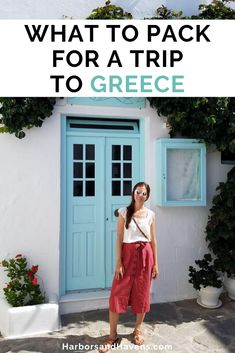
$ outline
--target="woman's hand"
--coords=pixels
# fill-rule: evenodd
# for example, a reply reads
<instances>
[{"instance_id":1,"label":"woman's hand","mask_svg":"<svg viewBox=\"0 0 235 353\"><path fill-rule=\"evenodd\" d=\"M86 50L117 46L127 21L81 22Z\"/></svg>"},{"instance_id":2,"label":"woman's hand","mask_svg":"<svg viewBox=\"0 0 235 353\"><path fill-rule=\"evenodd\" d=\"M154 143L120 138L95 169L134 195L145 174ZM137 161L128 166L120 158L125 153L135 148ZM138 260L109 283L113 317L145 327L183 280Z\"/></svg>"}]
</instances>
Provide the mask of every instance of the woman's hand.
<instances>
[{"instance_id":1,"label":"woman's hand","mask_svg":"<svg viewBox=\"0 0 235 353\"><path fill-rule=\"evenodd\" d=\"M115 278L119 280L119 279L123 278L124 273L124 269L122 263L118 262L120 263L117 263L115 271Z\"/></svg>"},{"instance_id":2,"label":"woman's hand","mask_svg":"<svg viewBox=\"0 0 235 353\"><path fill-rule=\"evenodd\" d=\"M152 278L155 279L159 276L159 273L158 266L154 265L152 269Z\"/></svg>"}]
</instances>

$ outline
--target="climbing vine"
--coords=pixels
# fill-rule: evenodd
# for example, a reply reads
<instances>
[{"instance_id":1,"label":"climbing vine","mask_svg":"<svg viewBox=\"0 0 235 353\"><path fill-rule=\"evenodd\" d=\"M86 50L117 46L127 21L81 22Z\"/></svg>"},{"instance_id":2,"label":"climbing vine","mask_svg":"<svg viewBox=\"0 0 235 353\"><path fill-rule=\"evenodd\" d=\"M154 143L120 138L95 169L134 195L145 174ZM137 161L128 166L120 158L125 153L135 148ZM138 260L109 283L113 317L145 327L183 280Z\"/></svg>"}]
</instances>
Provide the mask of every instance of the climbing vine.
<instances>
[{"instance_id":1,"label":"climbing vine","mask_svg":"<svg viewBox=\"0 0 235 353\"><path fill-rule=\"evenodd\" d=\"M228 276L235 278L235 167L233 167L228 174L226 182L221 182L217 188L218 194L213 198L207 225L206 228L206 239L208 242L209 249L213 251L217 258L215 262L218 268L224 272L227 272Z\"/></svg>"},{"instance_id":2,"label":"climbing vine","mask_svg":"<svg viewBox=\"0 0 235 353\"><path fill-rule=\"evenodd\" d=\"M160 98L156 97L148 98L152 107L156 109L159 115L166 117L170 130L170 136L173 137L180 135L186 137L202 139L209 144L215 144L218 150L221 151L227 150L231 152L235 152L235 98L221 97L212 97L208 98L204 97L199 98L191 97L193 98L184 97L180 98L164 97Z\"/></svg>"},{"instance_id":3,"label":"climbing vine","mask_svg":"<svg viewBox=\"0 0 235 353\"><path fill-rule=\"evenodd\" d=\"M179 135L187 137L202 139L209 144L215 144L218 150L222 151L226 150L231 152L235 152L235 98L221 97L197 97L187 98L165 97L161 98L155 97L148 98L152 107L156 109L159 115L166 117L170 132L170 136L174 137ZM181 19L185 18L190 19L235 19L235 10L226 5L233 2L234 0L214 0L208 5L203 4L199 5L199 15L188 17L184 16L182 11L177 12L162 6L157 9L155 15L152 19Z\"/></svg>"},{"instance_id":4,"label":"climbing vine","mask_svg":"<svg viewBox=\"0 0 235 353\"><path fill-rule=\"evenodd\" d=\"M6 98L0 98L0 124L2 125L0 128L0 132L14 133L16 137L21 139L25 137L25 133L22 129L29 129L33 127L41 127L46 117L51 117L56 100L55 98L44 98L28 97L20 98L8 97Z\"/></svg>"}]
</instances>

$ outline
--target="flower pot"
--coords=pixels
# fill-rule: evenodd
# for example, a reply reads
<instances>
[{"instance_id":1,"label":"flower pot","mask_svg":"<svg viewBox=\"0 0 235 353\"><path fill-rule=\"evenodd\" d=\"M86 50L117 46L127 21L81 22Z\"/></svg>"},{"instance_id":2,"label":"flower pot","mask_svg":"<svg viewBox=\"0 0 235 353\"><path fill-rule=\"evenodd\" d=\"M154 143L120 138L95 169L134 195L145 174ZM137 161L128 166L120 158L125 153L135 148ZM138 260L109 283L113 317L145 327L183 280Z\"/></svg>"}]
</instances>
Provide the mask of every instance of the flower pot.
<instances>
[{"instance_id":1,"label":"flower pot","mask_svg":"<svg viewBox=\"0 0 235 353\"><path fill-rule=\"evenodd\" d=\"M232 298L230 299L235 300L235 277L227 277L227 275L225 276L224 285L228 293L229 298Z\"/></svg>"},{"instance_id":2,"label":"flower pot","mask_svg":"<svg viewBox=\"0 0 235 353\"><path fill-rule=\"evenodd\" d=\"M56 330L60 328L59 312L59 308L58 303L54 298L49 300L49 303L17 307L13 307L7 302L5 298L0 298L0 331L2 335L7 338L15 338L29 336L35 334L50 332Z\"/></svg>"},{"instance_id":3,"label":"flower pot","mask_svg":"<svg viewBox=\"0 0 235 353\"><path fill-rule=\"evenodd\" d=\"M209 308L214 308L218 307L222 305L222 303L219 299L220 294L222 293L223 287L218 288L210 286L206 286L208 287L201 287L199 292L198 290L198 292L200 297L201 298L197 301L199 305Z\"/></svg>"}]
</instances>

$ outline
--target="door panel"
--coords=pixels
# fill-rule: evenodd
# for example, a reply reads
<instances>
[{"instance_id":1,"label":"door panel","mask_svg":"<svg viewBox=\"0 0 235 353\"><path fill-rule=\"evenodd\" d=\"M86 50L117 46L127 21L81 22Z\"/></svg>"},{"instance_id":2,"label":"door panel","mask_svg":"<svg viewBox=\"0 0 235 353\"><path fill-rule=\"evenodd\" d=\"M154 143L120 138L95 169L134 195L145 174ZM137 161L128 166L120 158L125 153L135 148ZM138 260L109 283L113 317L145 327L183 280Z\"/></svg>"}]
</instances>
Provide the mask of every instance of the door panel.
<instances>
[{"instance_id":1,"label":"door panel","mask_svg":"<svg viewBox=\"0 0 235 353\"><path fill-rule=\"evenodd\" d=\"M67 291L74 290L97 288L105 288L104 265L104 208L99 206L104 204L104 168L103 164L104 146L104 138L100 137L95 138L83 137L68 137L67 141L67 226L67 239L66 260L67 264L66 268L67 276L66 282Z\"/></svg>"},{"instance_id":2,"label":"door panel","mask_svg":"<svg viewBox=\"0 0 235 353\"><path fill-rule=\"evenodd\" d=\"M105 234L106 252L106 287L111 287L113 277L115 268L116 256L117 221L117 211L120 207L127 206L131 200L131 192L133 187L139 180L139 138L114 138L106 138L106 170L105 174L106 178L106 230Z\"/></svg>"},{"instance_id":3,"label":"door panel","mask_svg":"<svg viewBox=\"0 0 235 353\"><path fill-rule=\"evenodd\" d=\"M90 289L99 289L111 287L116 259L117 215L117 209L130 204L132 187L139 181L139 138L129 136L124 138L112 137L67 137L67 227L66 274L66 291Z\"/></svg>"}]
</instances>

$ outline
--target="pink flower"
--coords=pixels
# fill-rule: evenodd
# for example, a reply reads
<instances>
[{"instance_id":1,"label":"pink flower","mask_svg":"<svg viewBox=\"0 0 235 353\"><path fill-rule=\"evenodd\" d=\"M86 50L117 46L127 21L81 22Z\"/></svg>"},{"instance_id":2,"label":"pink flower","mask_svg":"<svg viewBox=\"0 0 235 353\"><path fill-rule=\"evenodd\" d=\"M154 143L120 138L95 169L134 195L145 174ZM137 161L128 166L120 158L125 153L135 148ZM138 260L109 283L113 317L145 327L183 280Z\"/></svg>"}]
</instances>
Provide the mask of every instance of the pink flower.
<instances>
[{"instance_id":1,"label":"pink flower","mask_svg":"<svg viewBox=\"0 0 235 353\"><path fill-rule=\"evenodd\" d=\"M17 254L15 257L16 259L21 258L22 258L22 254Z\"/></svg>"}]
</instances>

